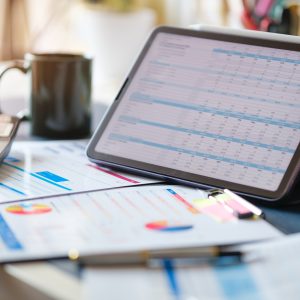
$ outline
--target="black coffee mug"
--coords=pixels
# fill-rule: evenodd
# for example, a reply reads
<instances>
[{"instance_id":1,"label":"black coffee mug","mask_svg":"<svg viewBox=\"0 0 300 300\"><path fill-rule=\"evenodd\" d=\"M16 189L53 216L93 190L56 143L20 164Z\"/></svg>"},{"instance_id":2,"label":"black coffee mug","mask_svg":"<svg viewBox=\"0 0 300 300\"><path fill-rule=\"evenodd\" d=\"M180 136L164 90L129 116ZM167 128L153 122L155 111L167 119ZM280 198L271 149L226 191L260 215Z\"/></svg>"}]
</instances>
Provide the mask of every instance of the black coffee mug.
<instances>
[{"instance_id":1,"label":"black coffee mug","mask_svg":"<svg viewBox=\"0 0 300 300\"><path fill-rule=\"evenodd\" d=\"M30 107L31 131L33 135L56 139L69 139L86 137L90 134L91 122L91 93L92 71L92 59L80 54L52 53L27 53L25 57L24 61L12 61L0 74L0 79L7 70L16 68L29 75L30 79L30 95L29 103Z\"/></svg>"}]
</instances>

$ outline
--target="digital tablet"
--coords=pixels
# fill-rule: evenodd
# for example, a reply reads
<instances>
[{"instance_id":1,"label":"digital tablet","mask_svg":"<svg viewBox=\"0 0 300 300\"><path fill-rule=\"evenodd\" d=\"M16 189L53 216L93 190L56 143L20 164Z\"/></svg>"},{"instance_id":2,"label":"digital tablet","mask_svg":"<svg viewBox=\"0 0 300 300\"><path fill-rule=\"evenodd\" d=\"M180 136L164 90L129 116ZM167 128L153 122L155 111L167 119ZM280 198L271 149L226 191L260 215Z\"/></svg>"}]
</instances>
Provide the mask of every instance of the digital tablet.
<instances>
[{"instance_id":1,"label":"digital tablet","mask_svg":"<svg viewBox=\"0 0 300 300\"><path fill-rule=\"evenodd\" d=\"M119 93L89 143L87 154L90 160L99 164L186 184L202 187L218 187L231 189L239 193L273 201L280 199L290 190L296 180L300 165L300 44L291 42L261 38L259 34L255 37L218 32L200 31L167 27L159 27L151 34Z\"/></svg>"}]
</instances>

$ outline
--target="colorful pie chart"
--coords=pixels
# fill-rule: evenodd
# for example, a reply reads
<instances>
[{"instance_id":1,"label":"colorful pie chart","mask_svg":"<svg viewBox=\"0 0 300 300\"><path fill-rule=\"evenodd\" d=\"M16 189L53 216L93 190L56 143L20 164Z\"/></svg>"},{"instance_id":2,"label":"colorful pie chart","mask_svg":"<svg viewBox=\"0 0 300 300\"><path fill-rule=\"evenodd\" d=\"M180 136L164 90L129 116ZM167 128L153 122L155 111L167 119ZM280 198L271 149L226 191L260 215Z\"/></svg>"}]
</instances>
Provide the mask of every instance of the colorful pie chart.
<instances>
[{"instance_id":1,"label":"colorful pie chart","mask_svg":"<svg viewBox=\"0 0 300 300\"><path fill-rule=\"evenodd\" d=\"M25 215L40 214L51 212L52 208L44 204L32 203L28 202L24 202L19 204L13 205L6 207L6 211L13 214Z\"/></svg>"},{"instance_id":2,"label":"colorful pie chart","mask_svg":"<svg viewBox=\"0 0 300 300\"><path fill-rule=\"evenodd\" d=\"M163 220L158 220L160 221L156 221L149 223L148 222L145 226L147 229L159 231L170 231L168 232L181 231L188 230L193 228L193 225L187 224L183 224L179 222L175 221L169 222L171 221Z\"/></svg>"}]
</instances>

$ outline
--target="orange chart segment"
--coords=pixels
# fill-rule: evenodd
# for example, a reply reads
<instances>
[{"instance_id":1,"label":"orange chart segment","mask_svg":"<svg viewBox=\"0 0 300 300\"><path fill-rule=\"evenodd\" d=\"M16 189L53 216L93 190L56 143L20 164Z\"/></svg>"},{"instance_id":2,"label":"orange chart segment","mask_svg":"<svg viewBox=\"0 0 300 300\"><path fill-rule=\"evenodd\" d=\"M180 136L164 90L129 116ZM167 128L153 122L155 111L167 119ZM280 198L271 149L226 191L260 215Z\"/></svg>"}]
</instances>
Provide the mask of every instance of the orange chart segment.
<instances>
[{"instance_id":1,"label":"orange chart segment","mask_svg":"<svg viewBox=\"0 0 300 300\"><path fill-rule=\"evenodd\" d=\"M7 206L6 211L9 213L21 215L25 215L42 214L47 213L52 211L52 208L49 206L44 204L32 203L28 202L25 202L23 203Z\"/></svg>"},{"instance_id":2,"label":"orange chart segment","mask_svg":"<svg viewBox=\"0 0 300 300\"><path fill-rule=\"evenodd\" d=\"M175 190L168 188L170 189L167 189L168 192L173 195L174 198L178 200L183 204L184 204L189 211L194 214L198 214L199 212L199 210L191 204L181 196L174 191Z\"/></svg>"},{"instance_id":3,"label":"orange chart segment","mask_svg":"<svg viewBox=\"0 0 300 300\"><path fill-rule=\"evenodd\" d=\"M152 222L146 224L145 227L148 229L158 231L164 231L171 232L188 230L193 228L193 225L189 224L183 224L180 222L170 222L166 220L160 220Z\"/></svg>"}]
</instances>

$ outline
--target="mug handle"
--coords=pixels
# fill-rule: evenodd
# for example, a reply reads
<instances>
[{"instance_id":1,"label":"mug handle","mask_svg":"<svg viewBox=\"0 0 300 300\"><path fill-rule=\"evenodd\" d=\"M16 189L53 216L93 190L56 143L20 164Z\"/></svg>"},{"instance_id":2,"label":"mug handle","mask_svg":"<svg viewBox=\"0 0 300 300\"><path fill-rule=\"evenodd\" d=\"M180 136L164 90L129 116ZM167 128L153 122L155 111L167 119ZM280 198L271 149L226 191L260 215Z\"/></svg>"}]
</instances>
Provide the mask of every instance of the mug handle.
<instances>
[{"instance_id":1,"label":"mug handle","mask_svg":"<svg viewBox=\"0 0 300 300\"><path fill-rule=\"evenodd\" d=\"M0 80L1 80L4 74L9 70L13 69L17 69L21 71L22 73L26 74L29 69L29 67L25 65L25 61L21 60L17 60L15 61L11 61L4 65L3 69L0 69Z\"/></svg>"},{"instance_id":2,"label":"mug handle","mask_svg":"<svg viewBox=\"0 0 300 300\"><path fill-rule=\"evenodd\" d=\"M28 72L29 68L29 66L26 66L26 62L22 60L17 60L13 61L10 61L6 63L3 67L4 68L0 68L0 81L5 73L9 70L13 69L17 69L21 71L21 72L25 74ZM21 118L19 119L24 119L28 118L26 110L21 110L23 111L18 112L17 117ZM0 115L2 110L0 105Z\"/></svg>"}]
</instances>

